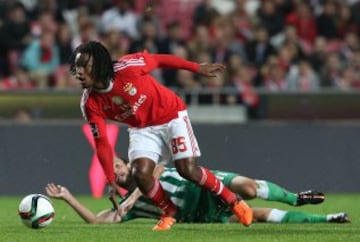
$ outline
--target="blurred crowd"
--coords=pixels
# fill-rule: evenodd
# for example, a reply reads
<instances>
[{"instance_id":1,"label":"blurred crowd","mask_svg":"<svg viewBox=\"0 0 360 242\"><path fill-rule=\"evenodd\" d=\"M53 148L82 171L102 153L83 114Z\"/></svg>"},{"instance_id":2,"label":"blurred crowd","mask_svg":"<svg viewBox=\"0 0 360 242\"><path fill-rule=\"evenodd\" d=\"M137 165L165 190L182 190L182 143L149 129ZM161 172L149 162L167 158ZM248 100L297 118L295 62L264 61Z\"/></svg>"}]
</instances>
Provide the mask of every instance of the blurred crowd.
<instances>
[{"instance_id":1,"label":"blurred crowd","mask_svg":"<svg viewBox=\"0 0 360 242\"><path fill-rule=\"evenodd\" d=\"M360 2L356 0L206 0L80 0L25 0L21 1L3 0L0 3L0 90L21 89L79 89L78 83L68 74L68 59L76 46L90 40L97 40L103 42L109 50L114 60L126 54L144 50L154 53L169 53L201 63L206 62L221 62L227 65L226 73L216 78L206 80L190 72L171 70L158 70L152 74L166 86L189 89L234 87L242 91L240 97L228 95L221 102L226 103L243 102L250 106L256 106L259 100L255 90L260 89L271 91L316 91L321 89L350 90L360 89ZM225 3L231 7L224 10Z\"/></svg>"}]
</instances>

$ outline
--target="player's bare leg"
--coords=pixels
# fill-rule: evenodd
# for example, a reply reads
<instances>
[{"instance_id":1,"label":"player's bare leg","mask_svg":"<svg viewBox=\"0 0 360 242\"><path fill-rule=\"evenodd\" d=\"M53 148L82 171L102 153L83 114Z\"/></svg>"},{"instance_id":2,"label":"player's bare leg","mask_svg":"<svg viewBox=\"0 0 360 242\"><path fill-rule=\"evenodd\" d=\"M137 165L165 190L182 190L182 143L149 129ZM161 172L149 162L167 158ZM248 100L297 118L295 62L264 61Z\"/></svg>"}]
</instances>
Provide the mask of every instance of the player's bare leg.
<instances>
[{"instance_id":1,"label":"player's bare leg","mask_svg":"<svg viewBox=\"0 0 360 242\"><path fill-rule=\"evenodd\" d=\"M247 177L241 176L237 176L232 179L229 187L231 191L235 193L240 195L243 199L249 200L253 199L257 197L257 185L255 181L255 180L252 179Z\"/></svg>"},{"instance_id":2,"label":"player's bare leg","mask_svg":"<svg viewBox=\"0 0 360 242\"><path fill-rule=\"evenodd\" d=\"M153 177L153 173L155 166L155 162L149 159L145 158L140 158L133 161L132 166L132 175L135 181L141 192L163 211L163 215L157 225L152 229L157 231L162 230L169 230L174 223L175 223L175 219L173 217L176 213L177 209L163 189L159 181Z\"/></svg>"},{"instance_id":3,"label":"player's bare leg","mask_svg":"<svg viewBox=\"0 0 360 242\"><path fill-rule=\"evenodd\" d=\"M243 200L239 201L235 194L229 189L211 172L207 169L203 167L197 165L195 158L183 158L175 161L175 166L180 175L185 178L210 191L220 197L224 202L230 206L240 221L243 225L248 226L252 223L253 215L252 211L249 207Z\"/></svg>"}]
</instances>

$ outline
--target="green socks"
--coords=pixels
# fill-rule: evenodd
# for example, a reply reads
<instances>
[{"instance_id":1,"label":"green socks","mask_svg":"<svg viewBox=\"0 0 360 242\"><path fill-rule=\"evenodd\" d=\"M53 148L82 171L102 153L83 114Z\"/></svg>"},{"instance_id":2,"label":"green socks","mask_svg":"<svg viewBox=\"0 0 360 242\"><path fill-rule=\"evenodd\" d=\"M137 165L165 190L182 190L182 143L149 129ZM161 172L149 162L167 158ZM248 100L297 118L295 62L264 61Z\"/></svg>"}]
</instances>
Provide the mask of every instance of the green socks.
<instances>
[{"instance_id":1,"label":"green socks","mask_svg":"<svg viewBox=\"0 0 360 242\"><path fill-rule=\"evenodd\" d=\"M283 223L323 223L327 222L327 220L326 215L308 214L303 212L293 211L288 211L280 222Z\"/></svg>"},{"instance_id":2,"label":"green socks","mask_svg":"<svg viewBox=\"0 0 360 242\"><path fill-rule=\"evenodd\" d=\"M278 223L324 223L328 222L327 217L326 215L310 214L302 212L294 211L285 211L277 209L272 209L269 215L268 214L267 222Z\"/></svg>"},{"instance_id":3,"label":"green socks","mask_svg":"<svg viewBox=\"0 0 360 242\"><path fill-rule=\"evenodd\" d=\"M289 204L290 205L295 205L297 200L297 195L294 193L290 192L283 188L273 183L267 181L261 180L255 180L255 181L257 185L257 197L266 200L271 201L275 201Z\"/></svg>"}]
</instances>

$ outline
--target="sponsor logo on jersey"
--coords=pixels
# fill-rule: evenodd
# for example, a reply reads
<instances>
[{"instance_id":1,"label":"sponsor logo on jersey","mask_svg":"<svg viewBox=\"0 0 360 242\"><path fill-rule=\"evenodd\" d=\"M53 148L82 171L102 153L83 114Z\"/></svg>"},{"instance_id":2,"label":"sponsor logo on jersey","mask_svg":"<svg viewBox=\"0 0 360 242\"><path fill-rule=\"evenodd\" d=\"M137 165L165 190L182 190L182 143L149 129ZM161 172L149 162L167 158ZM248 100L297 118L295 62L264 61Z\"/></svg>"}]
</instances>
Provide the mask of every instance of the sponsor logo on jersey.
<instances>
[{"instance_id":1,"label":"sponsor logo on jersey","mask_svg":"<svg viewBox=\"0 0 360 242\"><path fill-rule=\"evenodd\" d=\"M129 92L129 95L133 96L137 93L137 89L134 87L133 87L129 90L128 94Z\"/></svg>"},{"instance_id":2,"label":"sponsor logo on jersey","mask_svg":"<svg viewBox=\"0 0 360 242\"><path fill-rule=\"evenodd\" d=\"M117 96L113 96L112 98L112 102L116 104L117 105L121 105L123 103L123 99L121 97Z\"/></svg>"},{"instance_id":3,"label":"sponsor logo on jersey","mask_svg":"<svg viewBox=\"0 0 360 242\"><path fill-rule=\"evenodd\" d=\"M125 93L126 91L130 96L134 96L137 92L137 90L135 86L132 85L134 84L127 82L124 87L123 89Z\"/></svg>"},{"instance_id":4,"label":"sponsor logo on jersey","mask_svg":"<svg viewBox=\"0 0 360 242\"><path fill-rule=\"evenodd\" d=\"M145 94L142 94L138 99L132 106L130 105L124 105L121 107L126 108L122 114L118 115L117 114L114 118L119 121L122 121L128 118L136 113L138 109L142 106L142 104L146 101L147 97Z\"/></svg>"},{"instance_id":5,"label":"sponsor logo on jersey","mask_svg":"<svg viewBox=\"0 0 360 242\"><path fill-rule=\"evenodd\" d=\"M123 88L124 92L129 92L130 90L133 86L133 84L129 82L127 82L124 86Z\"/></svg>"}]
</instances>

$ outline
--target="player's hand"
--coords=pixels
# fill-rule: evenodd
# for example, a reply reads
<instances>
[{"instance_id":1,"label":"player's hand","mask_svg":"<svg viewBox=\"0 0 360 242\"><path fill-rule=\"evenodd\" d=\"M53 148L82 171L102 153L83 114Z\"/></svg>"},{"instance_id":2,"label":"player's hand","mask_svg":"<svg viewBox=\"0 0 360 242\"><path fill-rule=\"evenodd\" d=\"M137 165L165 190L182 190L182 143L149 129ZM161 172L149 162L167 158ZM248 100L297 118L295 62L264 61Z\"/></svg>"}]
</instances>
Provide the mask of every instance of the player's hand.
<instances>
[{"instance_id":1,"label":"player's hand","mask_svg":"<svg viewBox=\"0 0 360 242\"><path fill-rule=\"evenodd\" d=\"M121 216L120 211L120 209L116 198L117 196L122 197L119 191L120 191L120 188L115 182L110 184L111 188L109 199L112 203L115 210L116 209L119 215Z\"/></svg>"},{"instance_id":2,"label":"player's hand","mask_svg":"<svg viewBox=\"0 0 360 242\"><path fill-rule=\"evenodd\" d=\"M200 64L199 67L200 67L198 73L206 77L216 77L217 75L218 74L223 72L226 68L226 66L222 64L218 63L211 64L205 63L204 64Z\"/></svg>"},{"instance_id":3,"label":"player's hand","mask_svg":"<svg viewBox=\"0 0 360 242\"><path fill-rule=\"evenodd\" d=\"M123 217L127 214L128 211L132 209L136 201L137 200L134 200L130 198L127 199L123 202L121 204L118 211L120 216Z\"/></svg>"},{"instance_id":4,"label":"player's hand","mask_svg":"<svg viewBox=\"0 0 360 242\"><path fill-rule=\"evenodd\" d=\"M66 199L69 195L70 194L69 190L65 187L58 184L57 185L53 183L49 183L45 188L46 192L50 197L62 199Z\"/></svg>"}]
</instances>

